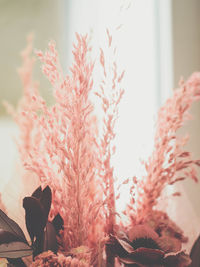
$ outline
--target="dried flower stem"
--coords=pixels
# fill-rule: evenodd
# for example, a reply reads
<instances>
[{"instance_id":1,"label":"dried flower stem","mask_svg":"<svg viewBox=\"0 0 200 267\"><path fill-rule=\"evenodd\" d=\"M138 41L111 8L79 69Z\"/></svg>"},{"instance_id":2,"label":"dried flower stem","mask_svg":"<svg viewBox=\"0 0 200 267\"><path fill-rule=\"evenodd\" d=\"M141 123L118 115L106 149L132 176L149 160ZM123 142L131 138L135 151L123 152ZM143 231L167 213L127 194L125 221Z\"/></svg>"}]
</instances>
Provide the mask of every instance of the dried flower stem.
<instances>
[{"instance_id":1,"label":"dried flower stem","mask_svg":"<svg viewBox=\"0 0 200 267\"><path fill-rule=\"evenodd\" d=\"M63 72L54 43L50 42L48 51L44 52L38 51L37 54L42 62L42 70L54 88L55 103L52 107L48 107L42 97L30 91L30 101L25 99L26 107L31 103L35 105L38 109L30 110L21 104L20 108L25 117L27 122L32 121L32 127L25 125L25 131L29 133L31 146L29 146L27 150L24 142L24 136L21 137L20 151L25 168L35 173L39 178L42 185L48 184L52 188L53 199L50 217L55 215L59 212L64 219L63 248L67 251L83 245L91 247L93 252L92 260L96 257L95 253L103 234L100 225L103 225L98 214L103 202L101 194L98 187L98 177L97 172L100 167L97 141L96 118L92 115L93 107L89 99L89 95L92 89L93 83L92 79L93 63L87 61L87 54L90 49L87 42L87 36L81 36L77 35L77 45L74 45L74 63L71 69L71 75L64 76ZM18 124L21 124L21 115L19 118ZM31 68L30 72L25 75L30 76ZM22 127L19 128L23 131Z\"/></svg>"},{"instance_id":2,"label":"dried flower stem","mask_svg":"<svg viewBox=\"0 0 200 267\"><path fill-rule=\"evenodd\" d=\"M197 182L197 178L195 166L200 166L200 161L191 159L190 152L183 150L184 146L186 143L188 138L184 137L184 138L177 136L177 130L182 127L185 121L190 118L189 113L188 112L193 102L200 99L200 73L194 73L185 84L182 80L180 84L180 88L175 91L172 97L168 99L163 107L159 110L158 117L157 126L154 143L154 150L148 161L143 163L147 174L141 180L134 179L135 185L134 183L131 189L132 198L131 203L128 207L130 217L134 222L136 217L138 221L141 219L156 206L158 200L163 190L167 185L171 185L188 177ZM136 189L137 199L135 199L135 194L133 193ZM133 203L137 202L137 207L133 207Z\"/></svg>"},{"instance_id":3,"label":"dried flower stem","mask_svg":"<svg viewBox=\"0 0 200 267\"><path fill-rule=\"evenodd\" d=\"M124 92L124 91L120 86L121 81L123 78L124 72L118 74L117 66L115 61L112 62L111 66L105 62L104 50L100 49L100 61L104 78L103 79L100 86L100 91L95 94L100 98L104 115L103 122L103 136L100 143L101 151L102 163L102 167L100 175L102 179L103 189L105 199L106 207L105 214L106 218L105 231L108 235L114 234L115 217L116 213L115 208L115 197L114 184L115 180L114 176L113 169L111 162L111 157L115 151L115 146L113 145L113 141L115 137L114 127L118 116L118 106ZM114 266L114 258L112 254L106 249L107 259L107 266ZM112 45L112 37L107 29L108 43L108 47L109 51L113 50Z\"/></svg>"}]
</instances>

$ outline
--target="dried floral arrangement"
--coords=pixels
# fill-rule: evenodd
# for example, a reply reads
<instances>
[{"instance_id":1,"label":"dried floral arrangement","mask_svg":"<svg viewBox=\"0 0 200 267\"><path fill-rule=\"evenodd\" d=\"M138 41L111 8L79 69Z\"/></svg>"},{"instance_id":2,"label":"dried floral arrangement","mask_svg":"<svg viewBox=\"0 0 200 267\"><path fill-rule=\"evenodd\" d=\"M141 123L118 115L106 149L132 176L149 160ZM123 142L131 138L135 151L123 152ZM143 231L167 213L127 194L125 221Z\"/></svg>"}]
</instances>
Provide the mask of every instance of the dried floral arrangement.
<instances>
[{"instance_id":1,"label":"dried floral arrangement","mask_svg":"<svg viewBox=\"0 0 200 267\"><path fill-rule=\"evenodd\" d=\"M153 152L147 161L143 162L144 168L144 176L140 178L134 177L130 179L125 179L121 184L130 184L130 201L123 213L127 218L128 223L124 223L115 207L116 198L120 198L115 189L115 178L111 158L115 151L114 140L116 134L114 128L118 113L119 104L124 92L120 85L124 72L119 73L115 61L111 65L107 64L103 49L100 50L99 62L102 70L102 80L98 90L94 90L93 81L94 62L88 60L88 53L90 49L87 36L77 35L77 43L73 49L74 62L70 70L71 74L65 75L61 66L54 42L50 42L48 49L45 53L38 51L36 53L42 63L42 71L52 85L55 104L49 107L39 93L37 83L33 80L32 73L34 61L31 55L32 49L32 41L29 37L28 45L22 54L23 64L19 72L24 89L24 93L16 111L7 103L8 110L12 114L20 129L20 139L18 145L24 168L36 176L40 185L30 196L24 196L23 205L25 212L25 221L29 237L26 237L19 225L6 215L6 208L0 210L0 257L7 259L7 266L27 266L26 257L32 255L28 266L95 266L99 267L126 266L137 266L141 267L154 266L180 267L185 266L199 266L200 242L198 238L189 256L182 249L182 244L188 240L183 231L173 222L165 212L157 209L159 199L164 189L168 186L172 186L177 182L190 178L197 182L196 167L200 167L200 160L194 160L188 151L183 150L188 138L178 136L177 131L190 117L188 112L193 102L200 99L200 73L195 73L185 82L181 81L180 86L159 110ZM102 130L98 129L97 119L94 112L94 105L89 97L94 93L102 103L103 118ZM113 50L112 37L107 30L108 42L108 49Z\"/></svg>"}]
</instances>

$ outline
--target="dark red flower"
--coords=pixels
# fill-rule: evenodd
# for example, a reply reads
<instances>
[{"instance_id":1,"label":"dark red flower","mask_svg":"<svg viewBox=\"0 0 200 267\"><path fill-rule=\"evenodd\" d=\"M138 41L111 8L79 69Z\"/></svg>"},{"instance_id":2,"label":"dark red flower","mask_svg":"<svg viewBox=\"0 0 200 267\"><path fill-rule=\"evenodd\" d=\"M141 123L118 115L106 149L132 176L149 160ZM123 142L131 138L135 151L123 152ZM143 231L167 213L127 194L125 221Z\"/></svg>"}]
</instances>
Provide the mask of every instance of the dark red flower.
<instances>
[{"instance_id":1,"label":"dark red flower","mask_svg":"<svg viewBox=\"0 0 200 267\"><path fill-rule=\"evenodd\" d=\"M143 222L138 223L140 224L144 224L143 223L147 224L160 236L168 237L176 239L181 243L185 243L189 240L188 239L184 234L183 230L174 222L173 222L165 212L156 210L152 210L149 214L146 214L146 216L143 216Z\"/></svg>"},{"instance_id":2,"label":"dark red flower","mask_svg":"<svg viewBox=\"0 0 200 267\"><path fill-rule=\"evenodd\" d=\"M146 225L137 225L130 229L127 234L121 232L115 235L110 237L106 245L110 250L119 260L122 263L126 266L145 267L184 267L188 266L191 262L190 257L183 252L180 252L180 245L177 240L169 237L164 238L159 236L153 229Z\"/></svg>"}]
</instances>

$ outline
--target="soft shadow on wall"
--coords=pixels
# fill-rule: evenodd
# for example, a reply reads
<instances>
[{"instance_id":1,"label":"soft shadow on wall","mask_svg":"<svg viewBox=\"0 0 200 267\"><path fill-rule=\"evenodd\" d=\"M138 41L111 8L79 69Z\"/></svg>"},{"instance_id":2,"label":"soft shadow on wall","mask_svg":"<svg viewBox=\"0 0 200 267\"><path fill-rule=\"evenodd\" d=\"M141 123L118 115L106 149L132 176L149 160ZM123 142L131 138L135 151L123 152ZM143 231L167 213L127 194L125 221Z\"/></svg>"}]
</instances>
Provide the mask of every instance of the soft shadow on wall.
<instances>
[{"instance_id":1,"label":"soft shadow on wall","mask_svg":"<svg viewBox=\"0 0 200 267\"><path fill-rule=\"evenodd\" d=\"M172 2L172 18L173 48L173 58L174 80L174 87L177 88L181 76L186 80L192 73L196 71L200 72L200 18L199 14L200 10L200 0L176 0ZM193 118L193 120L188 121L187 125L180 130L182 134L188 133L190 135L190 139L187 145L187 149L192 152L195 158L200 158L200 102L194 104L191 111ZM194 185L193 181L187 180L184 183L184 189L187 195L189 200L194 208L194 210L200 220L200 210L199 206L200 198L200 182L196 185ZM200 170L199 172L199 178L200 176Z\"/></svg>"}]
</instances>

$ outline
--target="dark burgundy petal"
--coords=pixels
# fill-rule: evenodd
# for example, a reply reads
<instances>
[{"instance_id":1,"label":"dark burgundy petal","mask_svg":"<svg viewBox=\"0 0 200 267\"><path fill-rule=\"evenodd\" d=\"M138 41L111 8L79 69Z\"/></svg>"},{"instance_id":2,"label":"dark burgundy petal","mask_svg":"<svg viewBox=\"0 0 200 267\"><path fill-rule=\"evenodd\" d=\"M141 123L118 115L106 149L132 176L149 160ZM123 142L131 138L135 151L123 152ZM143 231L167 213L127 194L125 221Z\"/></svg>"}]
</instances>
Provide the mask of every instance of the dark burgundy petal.
<instances>
[{"instance_id":1,"label":"dark burgundy petal","mask_svg":"<svg viewBox=\"0 0 200 267\"><path fill-rule=\"evenodd\" d=\"M42 204L44 209L44 213L46 221L47 222L50 209L52 200L52 195L51 190L49 186L46 186L42 193L42 195L40 199L41 204Z\"/></svg>"},{"instance_id":2,"label":"dark burgundy petal","mask_svg":"<svg viewBox=\"0 0 200 267\"><path fill-rule=\"evenodd\" d=\"M44 234L44 233L43 231L41 234L37 236L35 241L34 242L32 246L33 246L33 259L38 255L42 253L43 251Z\"/></svg>"},{"instance_id":3,"label":"dark burgundy petal","mask_svg":"<svg viewBox=\"0 0 200 267\"><path fill-rule=\"evenodd\" d=\"M147 267L147 265L145 265L131 258L127 257L125 258L120 258L120 262L124 264L125 266L138 267Z\"/></svg>"},{"instance_id":4,"label":"dark burgundy petal","mask_svg":"<svg viewBox=\"0 0 200 267\"><path fill-rule=\"evenodd\" d=\"M138 262L145 263L149 263L151 264L156 263L154 264L159 263L161 262L163 258L165 253L163 251L156 249L144 248L142 247L135 250L135 251L130 254L129 253L129 258L130 257L138 261Z\"/></svg>"},{"instance_id":5,"label":"dark burgundy petal","mask_svg":"<svg viewBox=\"0 0 200 267\"><path fill-rule=\"evenodd\" d=\"M141 247L143 247L153 249L160 249L160 248L157 241L153 240L154 239L143 237L145 238L138 238L136 239L132 242L131 243L132 246L135 250Z\"/></svg>"},{"instance_id":6,"label":"dark burgundy petal","mask_svg":"<svg viewBox=\"0 0 200 267\"><path fill-rule=\"evenodd\" d=\"M40 199L42 195L42 189L40 185L32 194L32 197L34 197L38 199Z\"/></svg>"},{"instance_id":7,"label":"dark burgundy petal","mask_svg":"<svg viewBox=\"0 0 200 267\"><path fill-rule=\"evenodd\" d=\"M58 247L57 239L56 236L56 232L54 226L51 222L47 222L44 233L44 240L43 247L43 251L47 251L50 250L55 253L57 253Z\"/></svg>"},{"instance_id":8,"label":"dark burgundy petal","mask_svg":"<svg viewBox=\"0 0 200 267\"><path fill-rule=\"evenodd\" d=\"M23 201L23 206L25 210L25 212L26 226L32 242L33 243L35 237L38 238L42 235L44 228L46 224L46 219L44 209L39 200L33 197L25 197Z\"/></svg>"},{"instance_id":9,"label":"dark burgundy petal","mask_svg":"<svg viewBox=\"0 0 200 267\"><path fill-rule=\"evenodd\" d=\"M164 266L169 267L186 267L190 265L191 264L191 260L189 256L190 255L188 255L183 252L178 252L180 253L175 254L177 253L171 253L166 255L163 261L164 262Z\"/></svg>"},{"instance_id":10,"label":"dark burgundy petal","mask_svg":"<svg viewBox=\"0 0 200 267\"><path fill-rule=\"evenodd\" d=\"M115 237L116 239L122 247L127 253L131 253L135 251L134 250L132 246L130 244L128 240L121 239L117 237Z\"/></svg>"},{"instance_id":11,"label":"dark burgundy petal","mask_svg":"<svg viewBox=\"0 0 200 267\"><path fill-rule=\"evenodd\" d=\"M128 256L128 253L120 243L116 237L114 236L110 236L107 242L106 243L106 250L107 250L114 255L121 257L125 257Z\"/></svg>"},{"instance_id":12,"label":"dark burgundy petal","mask_svg":"<svg viewBox=\"0 0 200 267\"><path fill-rule=\"evenodd\" d=\"M190 255L192 261L191 266L192 267L200 266L200 235L197 240L195 242L191 250Z\"/></svg>"},{"instance_id":13,"label":"dark burgundy petal","mask_svg":"<svg viewBox=\"0 0 200 267\"><path fill-rule=\"evenodd\" d=\"M53 224L57 234L58 234L61 229L63 230L64 228L64 222L62 218L59 213L54 217L54 218L52 222L52 224Z\"/></svg>"}]
</instances>

